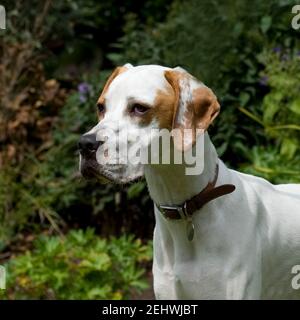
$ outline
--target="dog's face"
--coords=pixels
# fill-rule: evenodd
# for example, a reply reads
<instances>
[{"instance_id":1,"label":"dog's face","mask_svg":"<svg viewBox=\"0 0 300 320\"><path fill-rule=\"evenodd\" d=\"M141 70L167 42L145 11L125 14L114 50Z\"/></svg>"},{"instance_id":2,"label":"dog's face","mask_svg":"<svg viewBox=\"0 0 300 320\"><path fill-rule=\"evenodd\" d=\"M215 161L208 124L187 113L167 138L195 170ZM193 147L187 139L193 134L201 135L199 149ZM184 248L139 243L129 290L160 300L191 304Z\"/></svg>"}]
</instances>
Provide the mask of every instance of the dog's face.
<instances>
[{"instance_id":1,"label":"dog's face","mask_svg":"<svg viewBox=\"0 0 300 320\"><path fill-rule=\"evenodd\" d=\"M83 176L88 177L97 177L104 181L108 180L117 183L125 183L133 181L143 175L143 165L136 160L137 150L148 148L151 141L151 130L156 129L179 129L180 133L183 129L192 129L193 134L188 138L174 139L175 147L180 150L185 150L194 144L196 137L196 129L206 129L219 112L220 107L212 91L181 68L172 69L160 66L150 65L134 67L128 64L122 67L118 67L109 78L98 100L98 124L92 129L81 137L79 142L80 158L80 169ZM107 151L113 145L115 152ZM126 152L126 159L123 158Z\"/></svg>"}]
</instances>

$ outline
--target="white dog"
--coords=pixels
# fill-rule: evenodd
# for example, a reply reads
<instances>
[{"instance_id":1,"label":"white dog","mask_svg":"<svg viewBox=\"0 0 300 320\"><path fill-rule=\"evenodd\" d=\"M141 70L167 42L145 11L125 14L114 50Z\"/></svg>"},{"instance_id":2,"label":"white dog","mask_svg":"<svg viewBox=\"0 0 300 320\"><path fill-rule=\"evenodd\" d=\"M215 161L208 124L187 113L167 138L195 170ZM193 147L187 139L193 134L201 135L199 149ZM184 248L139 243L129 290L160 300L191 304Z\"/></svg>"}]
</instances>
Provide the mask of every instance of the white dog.
<instances>
[{"instance_id":1,"label":"white dog","mask_svg":"<svg viewBox=\"0 0 300 320\"><path fill-rule=\"evenodd\" d=\"M95 176L117 183L127 183L145 175L150 194L155 204L156 226L154 232L154 254L153 271L155 296L160 299L300 299L300 249L300 184L274 185L263 179L228 169L218 157L207 133L197 135L198 129L205 131L219 112L220 107L212 91L180 67L174 69L153 65L132 67L129 63L122 67L118 67L109 78L98 101L99 123L90 131L81 137L79 143L80 155L80 169L83 175L88 177ZM96 156L102 145L97 137L103 130L108 130L119 135L121 142L135 145L128 136L122 133L125 128L140 129L142 137L149 137L152 129L189 129L193 130L190 136L181 135L174 140L175 149L183 153L194 147L196 140L202 139L204 146L204 168L202 173L197 175L186 175L186 162L177 165L172 158L170 164L113 163L97 161ZM118 152L114 157L118 159Z\"/></svg>"}]
</instances>

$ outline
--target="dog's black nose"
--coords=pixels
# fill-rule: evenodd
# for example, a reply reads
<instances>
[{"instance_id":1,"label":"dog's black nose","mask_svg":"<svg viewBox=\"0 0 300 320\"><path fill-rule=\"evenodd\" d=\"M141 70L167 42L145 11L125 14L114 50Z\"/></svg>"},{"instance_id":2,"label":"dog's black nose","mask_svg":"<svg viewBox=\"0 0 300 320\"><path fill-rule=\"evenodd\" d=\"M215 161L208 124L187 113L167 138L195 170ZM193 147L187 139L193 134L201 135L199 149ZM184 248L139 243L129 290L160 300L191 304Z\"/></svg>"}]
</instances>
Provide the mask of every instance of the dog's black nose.
<instances>
[{"instance_id":1,"label":"dog's black nose","mask_svg":"<svg viewBox=\"0 0 300 320\"><path fill-rule=\"evenodd\" d=\"M98 148L101 142L96 140L96 135L94 134L84 134L86 135L82 135L78 143L78 147L81 154L84 155L88 155L96 151L97 151Z\"/></svg>"}]
</instances>

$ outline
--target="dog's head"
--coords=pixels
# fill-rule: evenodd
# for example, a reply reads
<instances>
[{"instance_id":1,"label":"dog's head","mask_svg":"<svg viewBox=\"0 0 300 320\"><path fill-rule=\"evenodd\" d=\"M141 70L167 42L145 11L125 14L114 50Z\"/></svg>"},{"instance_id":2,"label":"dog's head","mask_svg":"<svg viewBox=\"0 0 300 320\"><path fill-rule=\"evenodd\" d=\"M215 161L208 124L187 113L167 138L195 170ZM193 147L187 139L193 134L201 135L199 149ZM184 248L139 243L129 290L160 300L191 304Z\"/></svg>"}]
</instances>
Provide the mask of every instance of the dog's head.
<instances>
[{"instance_id":1,"label":"dog's head","mask_svg":"<svg viewBox=\"0 0 300 320\"><path fill-rule=\"evenodd\" d=\"M116 68L107 81L97 103L98 113L98 124L80 138L79 144L80 156L80 170L84 177L96 177L118 183L124 183L132 181L143 175L143 164L135 159L138 150L149 147L153 131L163 129L178 133L173 136L173 142L177 150L185 151L195 144L198 132L205 131L219 112L220 107L215 96L211 90L184 70L180 68L173 69L155 65L135 66L128 64L121 67ZM188 129L193 134L183 135L184 129Z\"/></svg>"}]
</instances>

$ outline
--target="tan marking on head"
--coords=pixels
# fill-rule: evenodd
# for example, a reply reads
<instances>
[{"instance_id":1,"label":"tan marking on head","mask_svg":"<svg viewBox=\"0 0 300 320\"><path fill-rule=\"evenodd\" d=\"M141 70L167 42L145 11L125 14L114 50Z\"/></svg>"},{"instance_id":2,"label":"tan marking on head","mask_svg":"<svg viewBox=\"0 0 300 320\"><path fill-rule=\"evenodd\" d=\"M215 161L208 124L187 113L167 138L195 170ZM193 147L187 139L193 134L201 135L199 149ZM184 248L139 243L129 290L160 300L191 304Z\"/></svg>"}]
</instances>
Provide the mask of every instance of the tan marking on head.
<instances>
[{"instance_id":1,"label":"tan marking on head","mask_svg":"<svg viewBox=\"0 0 300 320\"><path fill-rule=\"evenodd\" d=\"M181 75L179 72L175 72L171 70L168 70L164 72L165 77L170 84L173 90L173 94L174 98L173 102L174 104L173 108L172 127L173 128L177 127L176 126L175 121L178 110L180 97L180 93L179 82Z\"/></svg>"},{"instance_id":2,"label":"tan marking on head","mask_svg":"<svg viewBox=\"0 0 300 320\"><path fill-rule=\"evenodd\" d=\"M172 123L174 110L174 93L172 88L167 82L167 87L162 90L157 90L156 97L154 103L144 115L136 118L137 123L138 123L142 126L146 126L150 125L153 120L157 121L160 129L167 129L172 130Z\"/></svg>"},{"instance_id":3,"label":"tan marking on head","mask_svg":"<svg viewBox=\"0 0 300 320\"><path fill-rule=\"evenodd\" d=\"M172 129L173 121L174 107L175 103L174 102L176 98L173 91L172 87L168 84L168 86L164 89L166 90L158 90L154 103L154 118L158 121L160 130L161 129L167 129L171 130Z\"/></svg>"},{"instance_id":4,"label":"tan marking on head","mask_svg":"<svg viewBox=\"0 0 300 320\"><path fill-rule=\"evenodd\" d=\"M110 76L105 84L105 85L99 98L98 99L97 104L104 104L105 102L105 95L108 90L109 87L113 80L120 74L128 70L128 68L123 66L115 68L115 69ZM103 118L104 114L99 114L99 111L98 114L99 120L101 120Z\"/></svg>"}]
</instances>

